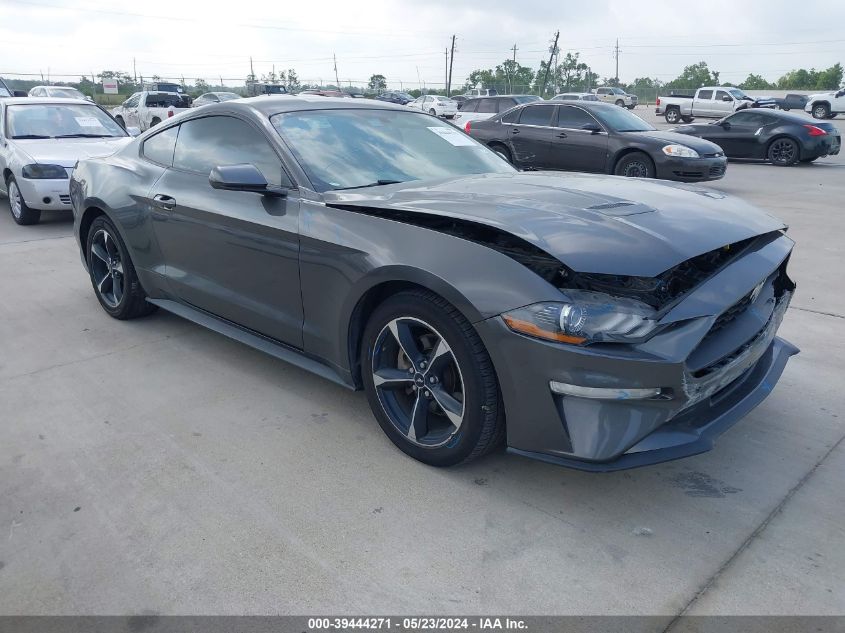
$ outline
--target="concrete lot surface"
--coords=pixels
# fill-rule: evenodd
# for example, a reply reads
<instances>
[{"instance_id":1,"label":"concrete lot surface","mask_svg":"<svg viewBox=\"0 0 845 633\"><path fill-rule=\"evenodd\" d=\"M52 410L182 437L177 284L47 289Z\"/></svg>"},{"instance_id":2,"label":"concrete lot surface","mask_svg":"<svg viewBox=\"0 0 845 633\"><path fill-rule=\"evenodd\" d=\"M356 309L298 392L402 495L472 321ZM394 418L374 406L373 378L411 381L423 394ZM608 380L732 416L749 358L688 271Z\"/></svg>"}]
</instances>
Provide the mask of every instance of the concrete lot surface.
<instances>
[{"instance_id":1,"label":"concrete lot surface","mask_svg":"<svg viewBox=\"0 0 845 633\"><path fill-rule=\"evenodd\" d=\"M708 185L745 198L785 219L797 244L790 268L799 288L780 333L803 349L790 362L779 385L760 407L720 439L714 451L697 457L633 471L601 475L576 472L499 453L464 467L436 471L404 456L383 436L361 393L353 393L164 312L131 323L112 320L100 309L81 264L68 216L47 213L41 225L20 228L13 223L5 200L0 201L0 614L366 614L389 613L646 614L673 616L677 614L845 614L845 416L842 391L845 383L845 155L794 168L732 163L724 180ZM637 112L653 121L649 108Z\"/></svg>"}]
</instances>

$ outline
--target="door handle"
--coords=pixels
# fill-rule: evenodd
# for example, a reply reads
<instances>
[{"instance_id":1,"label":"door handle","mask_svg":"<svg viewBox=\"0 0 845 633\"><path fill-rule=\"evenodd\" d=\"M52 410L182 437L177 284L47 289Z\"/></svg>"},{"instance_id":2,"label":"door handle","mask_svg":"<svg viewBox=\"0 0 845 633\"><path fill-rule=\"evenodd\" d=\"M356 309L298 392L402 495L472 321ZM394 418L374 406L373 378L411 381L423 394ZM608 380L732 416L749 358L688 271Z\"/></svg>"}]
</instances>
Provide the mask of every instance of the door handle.
<instances>
[{"instance_id":1,"label":"door handle","mask_svg":"<svg viewBox=\"0 0 845 633\"><path fill-rule=\"evenodd\" d=\"M176 202L174 198L170 196L163 194L156 194L153 198L154 207L155 206L161 209L169 211L175 209Z\"/></svg>"},{"instance_id":2,"label":"door handle","mask_svg":"<svg viewBox=\"0 0 845 633\"><path fill-rule=\"evenodd\" d=\"M520 130L516 128L515 127L512 131L512 134L515 135L520 133Z\"/></svg>"},{"instance_id":3,"label":"door handle","mask_svg":"<svg viewBox=\"0 0 845 633\"><path fill-rule=\"evenodd\" d=\"M557 138L567 138L567 134L563 132L561 132L557 134Z\"/></svg>"}]
</instances>

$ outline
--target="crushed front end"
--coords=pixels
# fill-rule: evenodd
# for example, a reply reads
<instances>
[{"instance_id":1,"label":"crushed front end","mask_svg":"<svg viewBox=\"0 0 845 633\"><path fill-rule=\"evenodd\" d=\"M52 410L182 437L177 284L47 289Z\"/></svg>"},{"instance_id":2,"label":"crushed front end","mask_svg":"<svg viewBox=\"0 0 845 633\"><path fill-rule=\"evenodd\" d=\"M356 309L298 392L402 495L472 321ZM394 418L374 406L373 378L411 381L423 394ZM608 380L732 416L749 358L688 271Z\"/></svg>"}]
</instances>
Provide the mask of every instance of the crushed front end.
<instances>
[{"instance_id":1,"label":"crushed front end","mask_svg":"<svg viewBox=\"0 0 845 633\"><path fill-rule=\"evenodd\" d=\"M782 231L775 231L692 258L652 279L580 274L561 268L555 281L563 295L590 292L617 298L620 303L634 301L649 308L649 328L636 324L626 326L631 331L648 333L635 342L581 339L564 335L556 341L538 335L506 314L476 324L496 364L506 409L509 447L512 452L566 466L595 471L608 471L647 465L697 454L711 449L715 439L758 405L771 391L796 348L776 335L796 287L786 272L793 243Z\"/></svg>"}]
</instances>

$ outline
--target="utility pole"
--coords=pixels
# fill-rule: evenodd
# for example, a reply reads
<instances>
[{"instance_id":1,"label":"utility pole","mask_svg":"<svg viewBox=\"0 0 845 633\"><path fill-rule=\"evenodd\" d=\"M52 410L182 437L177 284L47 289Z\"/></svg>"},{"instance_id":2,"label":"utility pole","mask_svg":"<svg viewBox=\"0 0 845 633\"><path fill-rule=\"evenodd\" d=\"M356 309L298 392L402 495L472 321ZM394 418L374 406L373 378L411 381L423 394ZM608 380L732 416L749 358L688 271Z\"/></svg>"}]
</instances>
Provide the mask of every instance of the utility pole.
<instances>
[{"instance_id":1,"label":"utility pole","mask_svg":"<svg viewBox=\"0 0 845 633\"><path fill-rule=\"evenodd\" d=\"M446 90L446 96L449 97L451 96L451 87L452 71L454 59L455 47L455 43L456 35L453 34L451 44L451 51L448 74Z\"/></svg>"},{"instance_id":2,"label":"utility pole","mask_svg":"<svg viewBox=\"0 0 845 633\"><path fill-rule=\"evenodd\" d=\"M619 82L619 45L617 37L616 42L614 49L614 55L616 63L615 78L617 85Z\"/></svg>"},{"instance_id":3,"label":"utility pole","mask_svg":"<svg viewBox=\"0 0 845 633\"><path fill-rule=\"evenodd\" d=\"M444 80L444 91L448 83L449 65L449 50L448 45L445 49L445 54L446 62Z\"/></svg>"},{"instance_id":4,"label":"utility pole","mask_svg":"<svg viewBox=\"0 0 845 633\"><path fill-rule=\"evenodd\" d=\"M338 72L337 67L336 56L333 52L334 65L334 69L336 77L336 84L338 88L338 91L340 88L340 83L338 77Z\"/></svg>"},{"instance_id":5,"label":"utility pole","mask_svg":"<svg viewBox=\"0 0 845 633\"><path fill-rule=\"evenodd\" d=\"M549 60L544 77L540 95L539 96L543 97L547 83L549 72L552 62L557 50L557 45L559 37L559 31L556 31L554 42L550 49L550 55Z\"/></svg>"},{"instance_id":6,"label":"utility pole","mask_svg":"<svg viewBox=\"0 0 845 633\"><path fill-rule=\"evenodd\" d=\"M136 60L133 56L133 80L136 85L137 85L137 75L136 64Z\"/></svg>"},{"instance_id":7,"label":"utility pole","mask_svg":"<svg viewBox=\"0 0 845 633\"><path fill-rule=\"evenodd\" d=\"M253 81L255 80L255 77L253 65L253 60L251 56L250 57L250 76Z\"/></svg>"}]
</instances>

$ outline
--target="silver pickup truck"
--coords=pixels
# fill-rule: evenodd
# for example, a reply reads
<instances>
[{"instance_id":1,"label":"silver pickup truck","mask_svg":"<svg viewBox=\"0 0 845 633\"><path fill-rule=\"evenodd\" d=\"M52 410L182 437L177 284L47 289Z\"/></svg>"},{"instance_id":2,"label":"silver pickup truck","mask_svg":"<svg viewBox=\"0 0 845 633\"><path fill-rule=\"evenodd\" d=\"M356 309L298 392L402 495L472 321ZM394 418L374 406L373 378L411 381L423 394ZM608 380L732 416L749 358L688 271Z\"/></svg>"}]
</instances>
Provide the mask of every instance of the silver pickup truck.
<instances>
[{"instance_id":1,"label":"silver pickup truck","mask_svg":"<svg viewBox=\"0 0 845 633\"><path fill-rule=\"evenodd\" d=\"M708 118L721 118L737 110L749 107L775 107L774 101L759 102L746 94L739 88L731 87L708 86L699 88L693 96L679 96L657 97L655 113L659 115L664 115L667 122L671 124L676 124L681 121L688 123L692 122L695 117Z\"/></svg>"}]
</instances>

